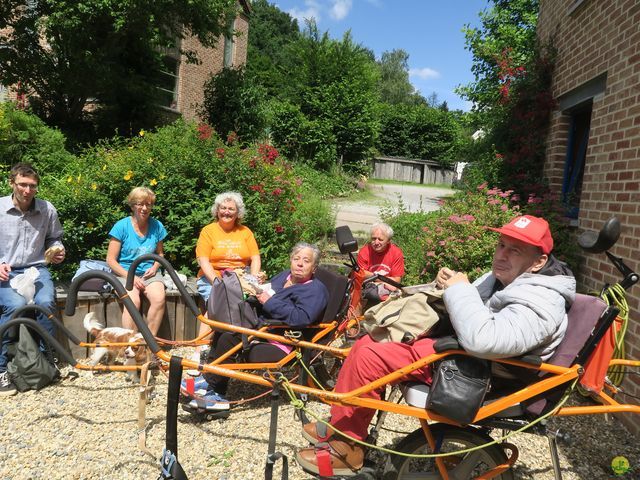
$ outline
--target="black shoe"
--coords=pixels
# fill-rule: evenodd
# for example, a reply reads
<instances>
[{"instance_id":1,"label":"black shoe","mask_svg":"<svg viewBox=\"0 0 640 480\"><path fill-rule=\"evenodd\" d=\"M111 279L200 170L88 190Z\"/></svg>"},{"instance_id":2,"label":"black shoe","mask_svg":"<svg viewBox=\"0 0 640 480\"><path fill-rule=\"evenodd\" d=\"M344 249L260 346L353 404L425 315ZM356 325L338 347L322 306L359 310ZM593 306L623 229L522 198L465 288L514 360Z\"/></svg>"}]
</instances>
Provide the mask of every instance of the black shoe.
<instances>
[{"instance_id":1,"label":"black shoe","mask_svg":"<svg viewBox=\"0 0 640 480\"><path fill-rule=\"evenodd\" d=\"M8 372L4 371L5 372L0 372L0 397L9 396L15 395L17 392L16 388L9 378Z\"/></svg>"}]
</instances>

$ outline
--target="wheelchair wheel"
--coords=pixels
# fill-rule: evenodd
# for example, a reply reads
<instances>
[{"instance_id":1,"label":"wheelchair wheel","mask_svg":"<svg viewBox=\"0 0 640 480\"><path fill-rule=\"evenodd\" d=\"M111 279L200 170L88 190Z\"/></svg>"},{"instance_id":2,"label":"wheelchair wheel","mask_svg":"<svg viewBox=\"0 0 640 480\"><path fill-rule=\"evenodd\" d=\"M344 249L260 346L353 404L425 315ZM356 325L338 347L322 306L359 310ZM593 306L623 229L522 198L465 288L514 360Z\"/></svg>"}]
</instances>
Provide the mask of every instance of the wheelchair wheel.
<instances>
[{"instance_id":1,"label":"wheelchair wheel","mask_svg":"<svg viewBox=\"0 0 640 480\"><path fill-rule=\"evenodd\" d=\"M463 454L443 457L448 469L448 475L451 480L464 480L473 479L507 461L504 451L497 445L492 445L479 450ZM413 458L396 455L392 455L388 458L384 476L384 480L419 479L441 479L434 458ZM485 444L492 441L491 437L470 427L462 428L444 424L435 424L430 426L437 442L440 438L442 444L441 453L461 450ZM422 430L418 429L404 438L394 450L412 454L427 454L432 452ZM513 480L513 474L510 469L495 478L501 480Z\"/></svg>"}]
</instances>

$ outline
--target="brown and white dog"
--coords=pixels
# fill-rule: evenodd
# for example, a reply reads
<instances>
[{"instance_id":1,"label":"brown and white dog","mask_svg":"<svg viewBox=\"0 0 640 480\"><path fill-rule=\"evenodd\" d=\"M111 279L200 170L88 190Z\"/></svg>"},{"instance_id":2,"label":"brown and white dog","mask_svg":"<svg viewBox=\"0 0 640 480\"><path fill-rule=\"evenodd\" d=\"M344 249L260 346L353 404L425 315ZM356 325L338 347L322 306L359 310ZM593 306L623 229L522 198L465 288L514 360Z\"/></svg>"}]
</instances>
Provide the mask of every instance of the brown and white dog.
<instances>
[{"instance_id":1,"label":"brown and white dog","mask_svg":"<svg viewBox=\"0 0 640 480\"><path fill-rule=\"evenodd\" d=\"M84 327L95 339L95 343L134 343L143 342L144 340L141 334L132 330L119 327L105 327L96 320L95 313L91 312L84 316L83 323ZM111 364L119 356L124 357L124 365L140 365L144 364L147 358L145 345L137 346L97 346L89 361L92 366L96 365L106 357L106 363ZM135 380L139 379L138 370L132 370L128 372L130 378Z\"/></svg>"}]
</instances>

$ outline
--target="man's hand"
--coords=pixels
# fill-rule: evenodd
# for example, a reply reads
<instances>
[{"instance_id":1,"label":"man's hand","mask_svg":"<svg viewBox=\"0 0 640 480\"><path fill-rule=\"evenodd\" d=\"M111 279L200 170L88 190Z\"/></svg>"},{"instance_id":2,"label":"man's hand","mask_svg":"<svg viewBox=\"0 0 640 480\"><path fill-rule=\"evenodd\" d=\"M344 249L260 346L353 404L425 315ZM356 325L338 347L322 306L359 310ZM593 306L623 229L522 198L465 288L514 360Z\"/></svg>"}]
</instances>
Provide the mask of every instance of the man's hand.
<instances>
[{"instance_id":1,"label":"man's hand","mask_svg":"<svg viewBox=\"0 0 640 480\"><path fill-rule=\"evenodd\" d=\"M51 263L55 264L59 264L63 262L65 258L66 254L66 250L64 248L61 250L56 252L53 256L51 260Z\"/></svg>"},{"instance_id":2,"label":"man's hand","mask_svg":"<svg viewBox=\"0 0 640 480\"><path fill-rule=\"evenodd\" d=\"M446 267L441 269L438 273L436 277L436 284L438 288L445 289L457 283L464 282L469 283L467 275L461 272L456 272Z\"/></svg>"},{"instance_id":3,"label":"man's hand","mask_svg":"<svg viewBox=\"0 0 640 480\"><path fill-rule=\"evenodd\" d=\"M11 270L11 268L9 264L3 263L4 264L0 264L0 281L7 281L9 278L9 273Z\"/></svg>"}]
</instances>

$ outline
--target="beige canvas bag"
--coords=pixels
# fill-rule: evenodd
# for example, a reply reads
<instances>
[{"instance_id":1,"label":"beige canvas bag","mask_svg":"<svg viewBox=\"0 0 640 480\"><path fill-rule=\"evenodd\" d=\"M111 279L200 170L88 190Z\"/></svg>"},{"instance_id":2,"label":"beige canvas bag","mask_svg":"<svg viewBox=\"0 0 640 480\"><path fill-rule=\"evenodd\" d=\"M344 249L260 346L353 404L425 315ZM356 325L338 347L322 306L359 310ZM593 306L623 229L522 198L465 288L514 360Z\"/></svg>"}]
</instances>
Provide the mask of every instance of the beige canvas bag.
<instances>
[{"instance_id":1,"label":"beige canvas bag","mask_svg":"<svg viewBox=\"0 0 640 480\"><path fill-rule=\"evenodd\" d=\"M390 298L385 301L367 310L364 315L364 319L361 324L365 331L377 342L394 342L409 343L421 337L426 336L439 319L438 313L429 305L429 295L424 292L418 292L414 294Z\"/></svg>"}]
</instances>

